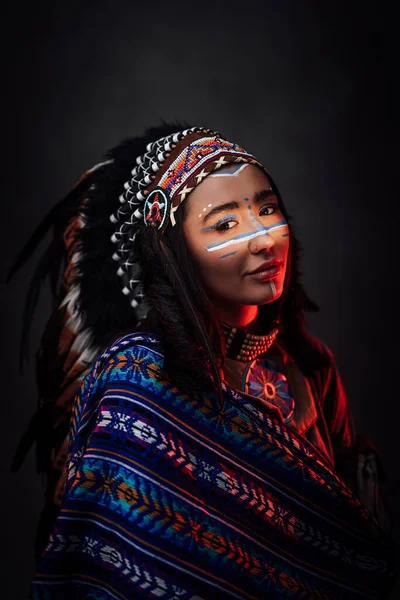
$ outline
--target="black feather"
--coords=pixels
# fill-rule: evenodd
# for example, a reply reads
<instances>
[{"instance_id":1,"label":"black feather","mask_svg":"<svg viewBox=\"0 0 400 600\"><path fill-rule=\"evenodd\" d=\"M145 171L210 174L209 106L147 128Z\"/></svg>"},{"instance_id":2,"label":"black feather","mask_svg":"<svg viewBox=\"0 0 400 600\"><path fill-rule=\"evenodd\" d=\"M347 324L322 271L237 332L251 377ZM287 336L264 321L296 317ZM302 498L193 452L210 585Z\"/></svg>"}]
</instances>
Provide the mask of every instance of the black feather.
<instances>
[{"instance_id":1,"label":"black feather","mask_svg":"<svg viewBox=\"0 0 400 600\"><path fill-rule=\"evenodd\" d=\"M23 318L23 323L20 348L20 367L22 367L28 356L29 352L29 341L32 322L35 310L41 290L44 285L49 274L55 268L59 271L59 263L61 262L60 251L60 244L58 239L53 239L39 261L31 279L24 307ZM54 292L56 292L54 282Z\"/></svg>"},{"instance_id":2,"label":"black feather","mask_svg":"<svg viewBox=\"0 0 400 600\"><path fill-rule=\"evenodd\" d=\"M6 281L8 283L23 266L34 252L51 228L55 226L57 230L57 234L62 236L62 232L68 220L76 213L77 205L84 189L87 189L91 181L91 176L89 175L75 186L72 191L53 207L50 210L36 228L17 256L9 271Z\"/></svg>"}]
</instances>

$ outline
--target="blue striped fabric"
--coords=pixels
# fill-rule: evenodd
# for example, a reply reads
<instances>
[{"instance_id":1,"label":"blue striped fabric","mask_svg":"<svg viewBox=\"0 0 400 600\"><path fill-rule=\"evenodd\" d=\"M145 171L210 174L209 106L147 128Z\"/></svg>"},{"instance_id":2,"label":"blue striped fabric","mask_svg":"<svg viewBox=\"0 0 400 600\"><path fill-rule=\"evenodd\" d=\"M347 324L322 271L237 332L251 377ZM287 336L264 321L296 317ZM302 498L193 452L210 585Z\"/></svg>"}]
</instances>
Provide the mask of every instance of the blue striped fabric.
<instances>
[{"instance_id":1,"label":"blue striped fabric","mask_svg":"<svg viewBox=\"0 0 400 600\"><path fill-rule=\"evenodd\" d=\"M225 599L297 598L334 599L383 598L392 580L385 538L373 519L353 494L314 453L311 445L268 413L261 413L246 397L224 384L225 404L221 410L212 394L186 395L173 386L163 368L163 358L157 338L146 334L133 334L120 339L100 357L85 380L73 410L67 484L61 511L32 585L32 599L78 598L115 599L149 598L194 600Z\"/></svg>"}]
</instances>

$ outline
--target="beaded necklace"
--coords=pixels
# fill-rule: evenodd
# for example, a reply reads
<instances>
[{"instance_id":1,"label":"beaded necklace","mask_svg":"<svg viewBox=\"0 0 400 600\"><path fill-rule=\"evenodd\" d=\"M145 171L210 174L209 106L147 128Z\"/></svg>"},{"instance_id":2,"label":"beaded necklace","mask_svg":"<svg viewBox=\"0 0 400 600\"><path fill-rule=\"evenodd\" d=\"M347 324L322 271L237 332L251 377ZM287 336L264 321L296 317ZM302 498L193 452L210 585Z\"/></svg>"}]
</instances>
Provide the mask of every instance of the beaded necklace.
<instances>
[{"instance_id":1,"label":"beaded necklace","mask_svg":"<svg viewBox=\"0 0 400 600\"><path fill-rule=\"evenodd\" d=\"M273 344L279 332L278 323L277 320L269 333L265 335L261 335L251 334L240 328L233 327L223 322L221 326L225 336L226 344L227 357L244 362L250 361L267 351L269 347Z\"/></svg>"}]
</instances>

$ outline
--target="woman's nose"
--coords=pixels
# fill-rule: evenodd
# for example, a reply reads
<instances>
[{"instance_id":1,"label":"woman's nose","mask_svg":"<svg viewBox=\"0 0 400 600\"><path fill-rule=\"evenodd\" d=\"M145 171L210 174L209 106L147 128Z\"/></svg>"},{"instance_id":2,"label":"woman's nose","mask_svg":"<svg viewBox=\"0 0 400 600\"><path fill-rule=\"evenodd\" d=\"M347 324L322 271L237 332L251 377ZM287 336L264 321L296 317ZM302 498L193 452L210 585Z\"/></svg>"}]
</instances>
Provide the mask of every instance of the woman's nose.
<instances>
[{"instance_id":1,"label":"woman's nose","mask_svg":"<svg viewBox=\"0 0 400 600\"><path fill-rule=\"evenodd\" d=\"M272 249L275 244L274 238L266 230L264 233L253 238L249 240L249 250L254 254L258 253L263 250L268 252Z\"/></svg>"}]
</instances>

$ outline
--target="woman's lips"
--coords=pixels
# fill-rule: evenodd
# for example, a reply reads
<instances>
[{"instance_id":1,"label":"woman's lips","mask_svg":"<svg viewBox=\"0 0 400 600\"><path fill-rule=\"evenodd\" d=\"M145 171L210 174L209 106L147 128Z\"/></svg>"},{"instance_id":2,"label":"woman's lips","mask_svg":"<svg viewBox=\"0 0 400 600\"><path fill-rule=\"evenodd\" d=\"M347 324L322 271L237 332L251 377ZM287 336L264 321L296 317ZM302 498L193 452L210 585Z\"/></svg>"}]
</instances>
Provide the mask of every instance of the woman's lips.
<instances>
[{"instance_id":1,"label":"woman's lips","mask_svg":"<svg viewBox=\"0 0 400 600\"><path fill-rule=\"evenodd\" d=\"M257 272L248 274L248 276L257 280L263 281L271 279L277 276L281 271L282 267L281 263L274 262L271 266L263 268L263 269Z\"/></svg>"}]
</instances>

